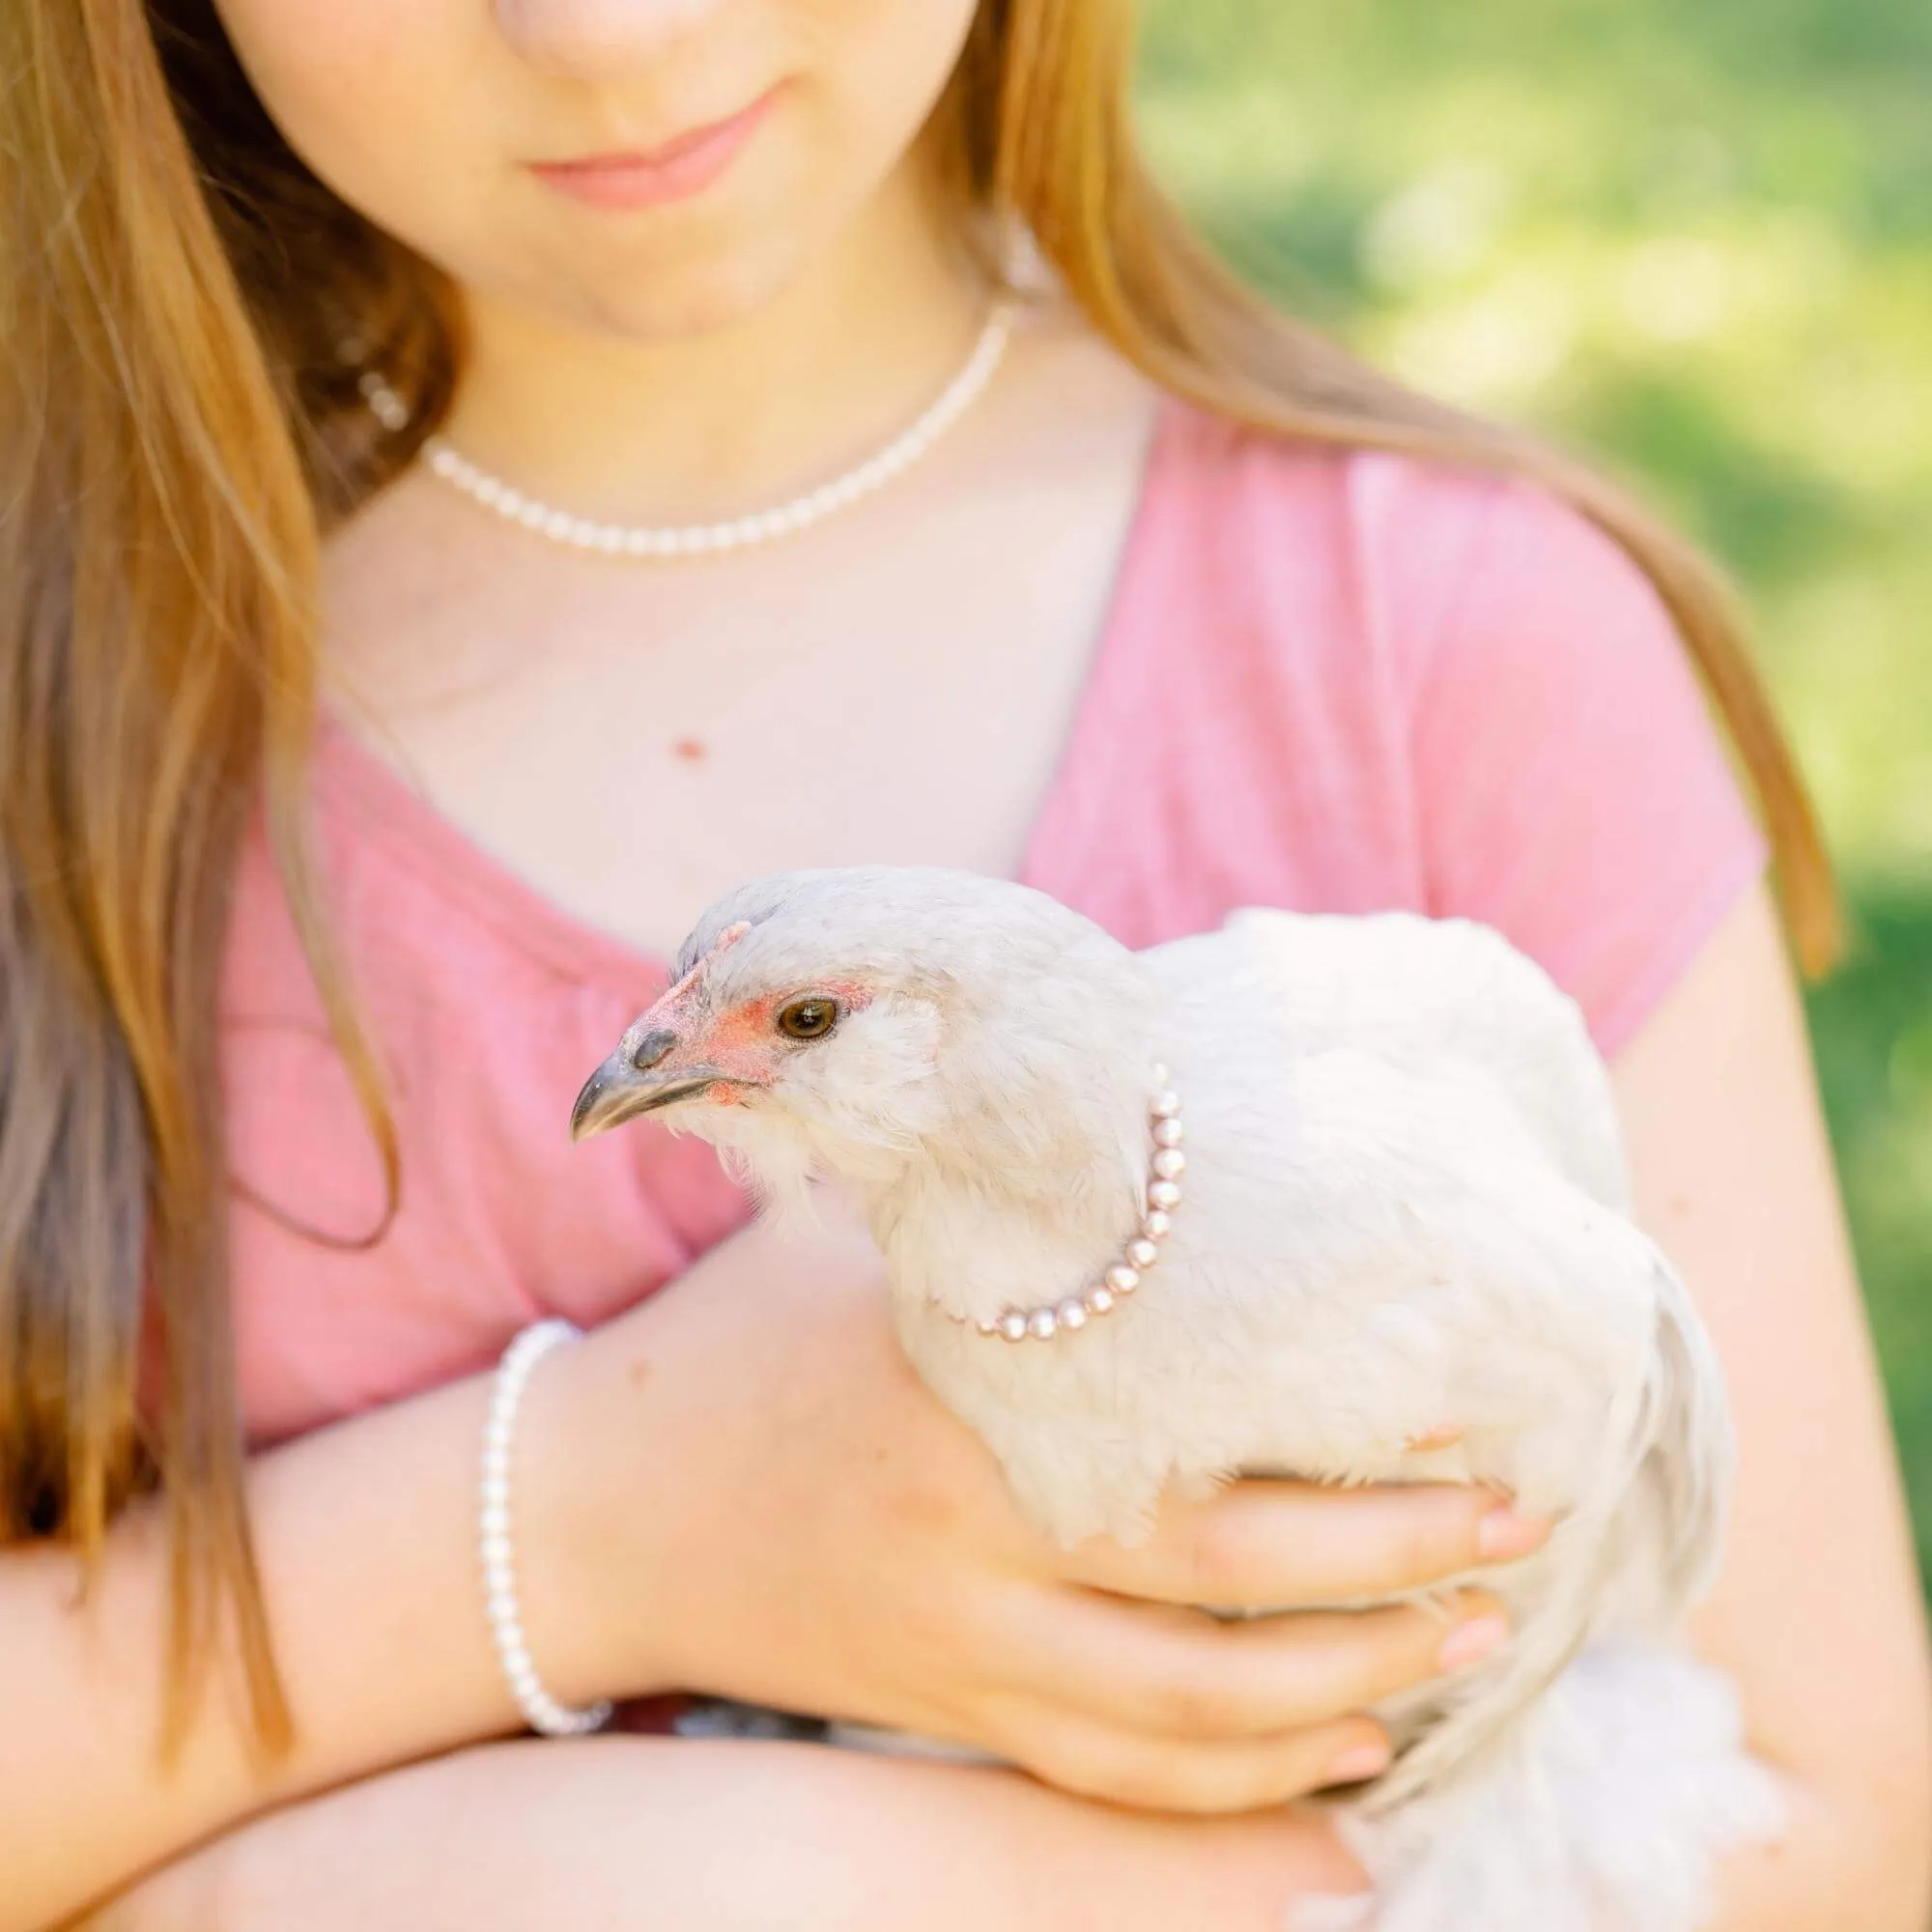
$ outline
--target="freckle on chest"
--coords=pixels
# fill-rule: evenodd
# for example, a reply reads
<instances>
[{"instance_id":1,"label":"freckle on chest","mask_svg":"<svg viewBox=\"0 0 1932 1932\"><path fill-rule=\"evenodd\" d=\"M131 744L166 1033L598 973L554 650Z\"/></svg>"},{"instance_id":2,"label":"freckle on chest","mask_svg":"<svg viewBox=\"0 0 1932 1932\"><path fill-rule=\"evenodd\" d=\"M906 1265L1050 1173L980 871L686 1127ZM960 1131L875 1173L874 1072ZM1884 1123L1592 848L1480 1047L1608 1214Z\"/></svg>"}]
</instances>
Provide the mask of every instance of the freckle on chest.
<instances>
[{"instance_id":1,"label":"freckle on chest","mask_svg":"<svg viewBox=\"0 0 1932 1932\"><path fill-rule=\"evenodd\" d=\"M676 741L672 749L675 756L681 761L694 764L702 762L708 756L708 749L698 738L685 737Z\"/></svg>"}]
</instances>

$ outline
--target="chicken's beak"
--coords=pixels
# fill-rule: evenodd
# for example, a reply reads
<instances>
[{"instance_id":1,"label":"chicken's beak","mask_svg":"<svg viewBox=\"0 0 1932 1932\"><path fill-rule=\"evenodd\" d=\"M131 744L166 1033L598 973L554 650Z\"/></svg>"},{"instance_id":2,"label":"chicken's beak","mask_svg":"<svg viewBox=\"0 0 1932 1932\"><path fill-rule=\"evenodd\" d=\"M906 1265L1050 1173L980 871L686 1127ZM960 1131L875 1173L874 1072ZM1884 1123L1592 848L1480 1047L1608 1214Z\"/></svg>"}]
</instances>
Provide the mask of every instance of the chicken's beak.
<instances>
[{"instance_id":1,"label":"chicken's beak","mask_svg":"<svg viewBox=\"0 0 1932 1932\"><path fill-rule=\"evenodd\" d=\"M721 1068L709 1065L663 1064L676 1040L653 1033L628 1051L622 1044L591 1075L581 1090L571 1115L572 1142L582 1141L630 1120L706 1091L725 1076Z\"/></svg>"}]
</instances>

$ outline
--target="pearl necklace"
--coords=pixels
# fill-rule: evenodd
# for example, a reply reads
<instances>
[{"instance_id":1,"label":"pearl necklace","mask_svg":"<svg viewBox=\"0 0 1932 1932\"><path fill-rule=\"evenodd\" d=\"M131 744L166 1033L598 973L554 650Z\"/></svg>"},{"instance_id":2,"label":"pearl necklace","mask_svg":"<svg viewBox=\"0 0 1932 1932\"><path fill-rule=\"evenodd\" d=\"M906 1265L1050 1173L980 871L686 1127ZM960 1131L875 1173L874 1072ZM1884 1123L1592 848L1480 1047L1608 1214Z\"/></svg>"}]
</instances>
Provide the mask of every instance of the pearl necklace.
<instances>
[{"instance_id":1,"label":"pearl necklace","mask_svg":"<svg viewBox=\"0 0 1932 1932\"><path fill-rule=\"evenodd\" d=\"M502 518L567 546L603 554L658 559L726 552L800 531L872 494L922 457L986 386L1004 355L1011 331L1013 307L1003 301L992 309L964 366L935 400L901 435L851 470L783 504L723 522L687 526L635 526L599 523L546 505L478 468L438 434L425 438L420 450L432 474ZM361 374L357 384L372 413L386 430L399 431L409 422L409 405L372 369Z\"/></svg>"},{"instance_id":2,"label":"pearl necklace","mask_svg":"<svg viewBox=\"0 0 1932 1932\"><path fill-rule=\"evenodd\" d=\"M1151 1137L1154 1145L1140 1229L1098 1283L1082 1293L1028 1309L1009 1307L996 1318L976 1321L977 1332L1017 1344L1031 1338L1049 1342L1059 1334L1080 1330L1091 1319L1104 1316L1138 1290L1144 1275L1157 1262L1159 1245L1171 1231L1173 1213L1181 1199L1179 1179L1185 1167L1179 1097L1168 1086L1168 1068L1156 1065L1154 1078L1158 1092L1149 1107ZM967 1319L952 1315L962 1325Z\"/></svg>"}]
</instances>

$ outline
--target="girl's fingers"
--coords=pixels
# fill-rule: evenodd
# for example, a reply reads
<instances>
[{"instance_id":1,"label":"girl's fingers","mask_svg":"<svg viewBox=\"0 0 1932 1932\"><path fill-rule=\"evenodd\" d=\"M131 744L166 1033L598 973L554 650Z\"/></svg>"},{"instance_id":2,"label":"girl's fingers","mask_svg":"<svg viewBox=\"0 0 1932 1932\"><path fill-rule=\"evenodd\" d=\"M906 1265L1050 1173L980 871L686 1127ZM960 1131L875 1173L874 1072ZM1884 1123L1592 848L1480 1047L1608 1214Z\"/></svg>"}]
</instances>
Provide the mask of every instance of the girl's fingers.
<instances>
[{"instance_id":1,"label":"girl's fingers","mask_svg":"<svg viewBox=\"0 0 1932 1932\"><path fill-rule=\"evenodd\" d=\"M1283 1735L1209 1744L1185 1744L1120 1730L1052 1707L1015 1710L1011 1737L1002 1742L1001 1753L1045 1782L1076 1795L1147 1810L1204 1814L1241 1812L1285 1803L1331 1785L1354 1782L1378 1774L1391 1760L1385 1733L1369 1718L1351 1717Z\"/></svg>"},{"instance_id":2,"label":"girl's fingers","mask_svg":"<svg viewBox=\"0 0 1932 1932\"><path fill-rule=\"evenodd\" d=\"M1426 1680L1475 1662L1507 1637L1507 1626L1497 1600L1478 1592L1460 1592L1445 1605L1402 1605L1355 1612L1307 1612L1227 1623L1196 1610L1138 1605L1099 1597L1062 1599L1009 1646L1025 1678L1011 1680L1015 1692L1052 1699L1093 1720L1164 1741L1211 1742L1253 1740L1331 1722Z\"/></svg>"},{"instance_id":3,"label":"girl's fingers","mask_svg":"<svg viewBox=\"0 0 1932 1932\"><path fill-rule=\"evenodd\" d=\"M1418 1485L1342 1490L1293 1482L1249 1479L1201 1502L1165 1507L1146 1547L1129 1549L1106 1538L1092 1538L1059 1559L1064 1577L1119 1594L1168 1603L1254 1609L1343 1603L1426 1587L1489 1563L1512 1560L1539 1548L1549 1532L1548 1520L1517 1516L1497 1493L1468 1485Z\"/></svg>"}]
</instances>

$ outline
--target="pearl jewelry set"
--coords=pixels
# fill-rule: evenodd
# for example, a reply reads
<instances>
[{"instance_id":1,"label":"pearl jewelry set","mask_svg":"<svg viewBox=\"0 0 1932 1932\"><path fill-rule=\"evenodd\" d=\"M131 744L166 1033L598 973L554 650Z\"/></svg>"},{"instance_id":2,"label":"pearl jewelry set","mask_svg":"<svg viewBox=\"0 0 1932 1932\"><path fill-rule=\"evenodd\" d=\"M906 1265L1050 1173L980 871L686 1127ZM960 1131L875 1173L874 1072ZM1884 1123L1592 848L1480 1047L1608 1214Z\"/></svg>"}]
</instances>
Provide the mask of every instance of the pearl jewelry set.
<instances>
[{"instance_id":1,"label":"pearl jewelry set","mask_svg":"<svg viewBox=\"0 0 1932 1932\"><path fill-rule=\"evenodd\" d=\"M1016 1343L1032 1340L1046 1341L1083 1328L1090 1320L1107 1315L1140 1288L1143 1276L1158 1260L1159 1246L1171 1231L1173 1214L1182 1195L1178 1181L1185 1167L1179 1096L1168 1086L1168 1068L1156 1065L1153 1077L1158 1091L1149 1108L1151 1136L1153 1146L1139 1232L1126 1244L1122 1257L1105 1270L1099 1282L1079 1294L1026 1309L1010 1307L995 1318L975 1323L980 1334Z\"/></svg>"},{"instance_id":2,"label":"pearl jewelry set","mask_svg":"<svg viewBox=\"0 0 1932 1932\"><path fill-rule=\"evenodd\" d=\"M870 495L913 465L982 392L1003 358L1011 331L1013 307L1003 301L992 309L965 363L945 389L904 432L853 469L787 502L727 521L686 526L636 526L603 523L546 505L481 469L436 433L424 439L420 451L430 473L506 521L576 550L613 556L661 560L733 551L801 531ZM357 385L371 413L385 430L399 433L410 419L408 403L374 370L363 370Z\"/></svg>"},{"instance_id":3,"label":"pearl jewelry set","mask_svg":"<svg viewBox=\"0 0 1932 1932\"><path fill-rule=\"evenodd\" d=\"M424 439L420 452L431 474L506 521L579 551L627 558L667 559L729 552L803 530L873 493L917 462L984 389L1003 357L1011 331L1012 308L1003 301L991 311L963 368L902 435L848 472L786 503L724 522L674 526L629 526L582 518L540 502L479 468L438 434ZM511 1518L511 1453L517 1410L529 1375L543 1355L581 1333L571 1322L555 1318L530 1324L512 1340L497 1370L482 1447L479 1543L486 1614L502 1672L528 1725L542 1735L577 1736L602 1728L613 1714L609 1700L577 1710L563 1705L544 1688L529 1650L517 1601ZM1156 1097L1150 1108L1154 1151L1140 1232L1095 1288L1052 1305L1008 1311L979 1329L1015 1342L1077 1330L1135 1292L1169 1230L1184 1161L1179 1099L1166 1086L1166 1069L1155 1068ZM377 371L364 368L356 381L367 407L384 430L397 434L410 422L410 407Z\"/></svg>"}]
</instances>

